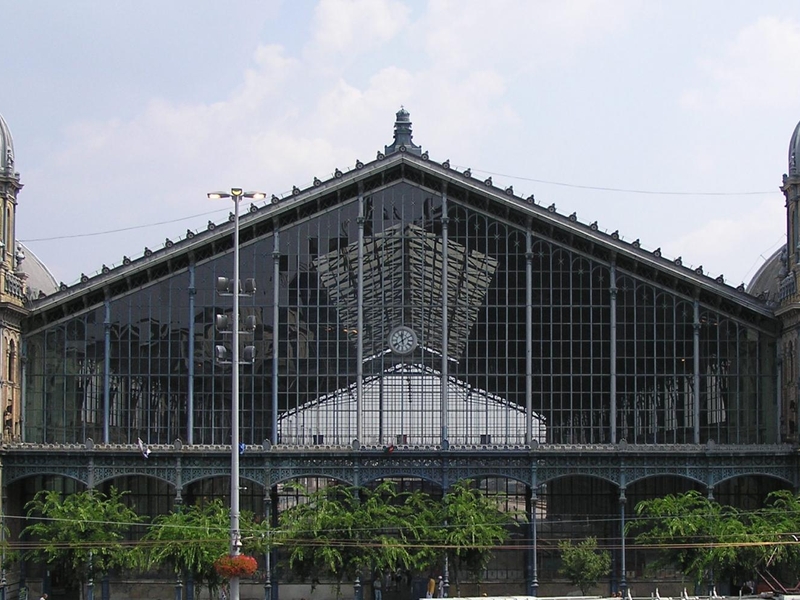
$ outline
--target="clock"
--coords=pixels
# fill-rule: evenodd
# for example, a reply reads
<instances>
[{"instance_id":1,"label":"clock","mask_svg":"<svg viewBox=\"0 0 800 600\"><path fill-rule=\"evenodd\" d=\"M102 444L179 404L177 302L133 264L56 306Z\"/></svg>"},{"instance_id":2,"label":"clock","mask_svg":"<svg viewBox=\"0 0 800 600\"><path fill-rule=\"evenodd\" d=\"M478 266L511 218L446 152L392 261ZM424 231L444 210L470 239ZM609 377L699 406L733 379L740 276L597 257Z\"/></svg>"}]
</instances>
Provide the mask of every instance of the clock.
<instances>
[{"instance_id":1,"label":"clock","mask_svg":"<svg viewBox=\"0 0 800 600\"><path fill-rule=\"evenodd\" d=\"M407 354L412 352L417 346L418 341L415 332L410 328L406 326L398 326L390 332L388 340L389 348L394 352L400 354Z\"/></svg>"}]
</instances>

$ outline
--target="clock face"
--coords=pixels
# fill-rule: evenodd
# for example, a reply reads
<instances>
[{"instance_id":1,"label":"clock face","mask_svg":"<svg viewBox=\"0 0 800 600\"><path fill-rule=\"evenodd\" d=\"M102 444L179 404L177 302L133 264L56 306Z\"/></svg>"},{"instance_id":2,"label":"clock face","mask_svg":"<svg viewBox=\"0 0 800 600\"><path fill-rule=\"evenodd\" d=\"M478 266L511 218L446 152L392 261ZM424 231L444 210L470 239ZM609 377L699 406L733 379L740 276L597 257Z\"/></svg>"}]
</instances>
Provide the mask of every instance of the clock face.
<instances>
[{"instance_id":1,"label":"clock face","mask_svg":"<svg viewBox=\"0 0 800 600\"><path fill-rule=\"evenodd\" d=\"M413 351L417 345L417 337L413 330L405 326L399 326L391 331L388 342L391 350L399 354L407 354Z\"/></svg>"}]
</instances>

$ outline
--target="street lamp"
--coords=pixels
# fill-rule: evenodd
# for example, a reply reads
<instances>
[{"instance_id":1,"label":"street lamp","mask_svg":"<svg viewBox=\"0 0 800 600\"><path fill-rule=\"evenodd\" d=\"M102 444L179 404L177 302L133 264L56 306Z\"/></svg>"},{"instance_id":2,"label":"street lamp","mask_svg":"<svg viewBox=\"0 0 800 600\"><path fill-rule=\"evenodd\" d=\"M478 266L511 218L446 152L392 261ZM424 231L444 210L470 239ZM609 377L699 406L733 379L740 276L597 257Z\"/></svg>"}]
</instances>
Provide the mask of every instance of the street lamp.
<instances>
[{"instance_id":1,"label":"street lamp","mask_svg":"<svg viewBox=\"0 0 800 600\"><path fill-rule=\"evenodd\" d=\"M242 198L263 199L266 195L262 192L249 191L245 192L240 188L233 188L228 192L212 192L207 194L209 199L231 198L234 203L234 265L232 285L228 288L233 298L233 311L231 327L232 338L231 345L232 381L231 414L231 478L230 501L230 555L235 556L240 554L241 540L239 520L240 516L239 499L240 494L239 475L239 291L239 206ZM239 600L239 576L230 579L230 600Z\"/></svg>"}]
</instances>

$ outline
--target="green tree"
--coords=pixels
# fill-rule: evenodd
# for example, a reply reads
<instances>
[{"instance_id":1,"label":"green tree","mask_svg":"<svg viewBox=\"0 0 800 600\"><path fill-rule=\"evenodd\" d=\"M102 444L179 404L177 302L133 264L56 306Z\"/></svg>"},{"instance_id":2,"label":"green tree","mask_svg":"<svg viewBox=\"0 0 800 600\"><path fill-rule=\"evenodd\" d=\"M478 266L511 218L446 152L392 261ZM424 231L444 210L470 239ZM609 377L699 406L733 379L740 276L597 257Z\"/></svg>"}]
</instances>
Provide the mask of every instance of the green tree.
<instances>
[{"instance_id":1,"label":"green tree","mask_svg":"<svg viewBox=\"0 0 800 600\"><path fill-rule=\"evenodd\" d=\"M433 510L434 524L428 514L421 515L429 538L435 547L443 548L449 560L458 595L460 595L460 584L463 574L469 573L480 583L481 577L497 546L503 545L510 537L512 527L517 524L517 519L524 520L524 515L504 511L501 505L505 498L501 495L489 496L473 485L471 481L465 480L452 485L439 504L438 510Z\"/></svg>"},{"instance_id":2,"label":"green tree","mask_svg":"<svg viewBox=\"0 0 800 600\"><path fill-rule=\"evenodd\" d=\"M796 573L800 572L800 546L797 542L797 535L800 530L800 498L790 490L780 490L769 494L763 508L753 514L748 527L753 539L751 544L742 549L751 578L759 569L781 568L796 578Z\"/></svg>"},{"instance_id":3,"label":"green tree","mask_svg":"<svg viewBox=\"0 0 800 600\"><path fill-rule=\"evenodd\" d=\"M224 581L214 570L214 561L230 551L230 509L218 499L213 501L179 508L173 512L161 515L155 519L142 539L140 565L147 569L161 565L169 565L177 576L190 574L198 588L208 587L213 598ZM261 556L266 550L269 538L269 523L255 521L251 512L243 511L240 516L240 527L242 539L242 553Z\"/></svg>"},{"instance_id":4,"label":"green tree","mask_svg":"<svg viewBox=\"0 0 800 600\"><path fill-rule=\"evenodd\" d=\"M126 532L142 519L122 501L125 494L112 487L108 495L96 490L88 490L64 496L56 490L40 490L24 508L32 524L24 528L23 535L32 539L36 545L25 554L26 558L46 563L66 576L67 583L71 590L77 589L90 578L94 579L116 568L131 566L134 562L134 553L130 545L124 543Z\"/></svg>"},{"instance_id":5,"label":"green tree","mask_svg":"<svg viewBox=\"0 0 800 600\"><path fill-rule=\"evenodd\" d=\"M571 540L558 542L561 553L562 566L559 572L568 578L572 584L577 585L584 596L601 578L609 574L611 566L611 554L606 550L598 550L596 538L590 537L574 545Z\"/></svg>"},{"instance_id":6,"label":"green tree","mask_svg":"<svg viewBox=\"0 0 800 600\"><path fill-rule=\"evenodd\" d=\"M748 528L749 524L735 508L719 504L696 491L690 491L682 494L642 501L635 508L638 519L628 523L626 531L637 532L635 539L637 544L660 550L660 555L654 566L674 565L696 584L707 578L735 577L743 564L747 564L746 554L756 538ZM767 525L764 521L760 526L762 533Z\"/></svg>"},{"instance_id":7,"label":"green tree","mask_svg":"<svg viewBox=\"0 0 800 600\"><path fill-rule=\"evenodd\" d=\"M305 496L305 500L280 513L277 541L288 549L288 566L302 580L311 580L313 587L319 580L321 575L329 575L337 581L339 588L344 581L354 579L358 575L367 575L373 568L379 571L415 567L417 557L412 550L418 531L414 524L414 506L410 500L419 496L398 492L392 482L383 482L373 489L337 485L321 488L311 493L298 483L293 487Z\"/></svg>"},{"instance_id":8,"label":"green tree","mask_svg":"<svg viewBox=\"0 0 800 600\"><path fill-rule=\"evenodd\" d=\"M383 482L374 489L331 486L309 493L300 485L294 486L306 496L305 500L281 513L277 542L287 548L289 569L301 579L311 579L313 586L324 574L332 577L340 584L372 569L394 571L398 568L420 571L438 567L444 555L448 556L457 588L461 572L470 572L479 579L495 548L509 540L511 527L516 523L514 513L506 513L501 508L502 496L488 496L466 481L454 485L443 500L434 499L422 492L398 493L393 482Z\"/></svg>"}]
</instances>

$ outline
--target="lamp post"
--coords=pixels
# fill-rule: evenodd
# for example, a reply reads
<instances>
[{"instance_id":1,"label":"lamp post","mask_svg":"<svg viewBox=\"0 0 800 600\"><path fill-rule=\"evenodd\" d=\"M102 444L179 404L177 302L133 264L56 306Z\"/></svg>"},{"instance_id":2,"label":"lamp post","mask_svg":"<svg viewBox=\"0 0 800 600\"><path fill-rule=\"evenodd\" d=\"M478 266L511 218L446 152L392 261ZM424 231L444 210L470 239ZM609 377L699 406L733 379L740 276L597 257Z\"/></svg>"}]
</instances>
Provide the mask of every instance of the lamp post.
<instances>
[{"instance_id":1,"label":"lamp post","mask_svg":"<svg viewBox=\"0 0 800 600\"><path fill-rule=\"evenodd\" d=\"M231 355L232 369L231 428L231 477L230 500L230 555L235 556L240 555L241 539L239 527L240 512L239 503L240 498L239 467L239 206L242 198L263 199L266 195L261 192L245 192L240 188L233 188L228 192L212 192L207 194L209 199L231 198L234 203L234 257L233 280L231 284L233 300ZM230 579L230 600L239 600L239 576Z\"/></svg>"}]
</instances>

